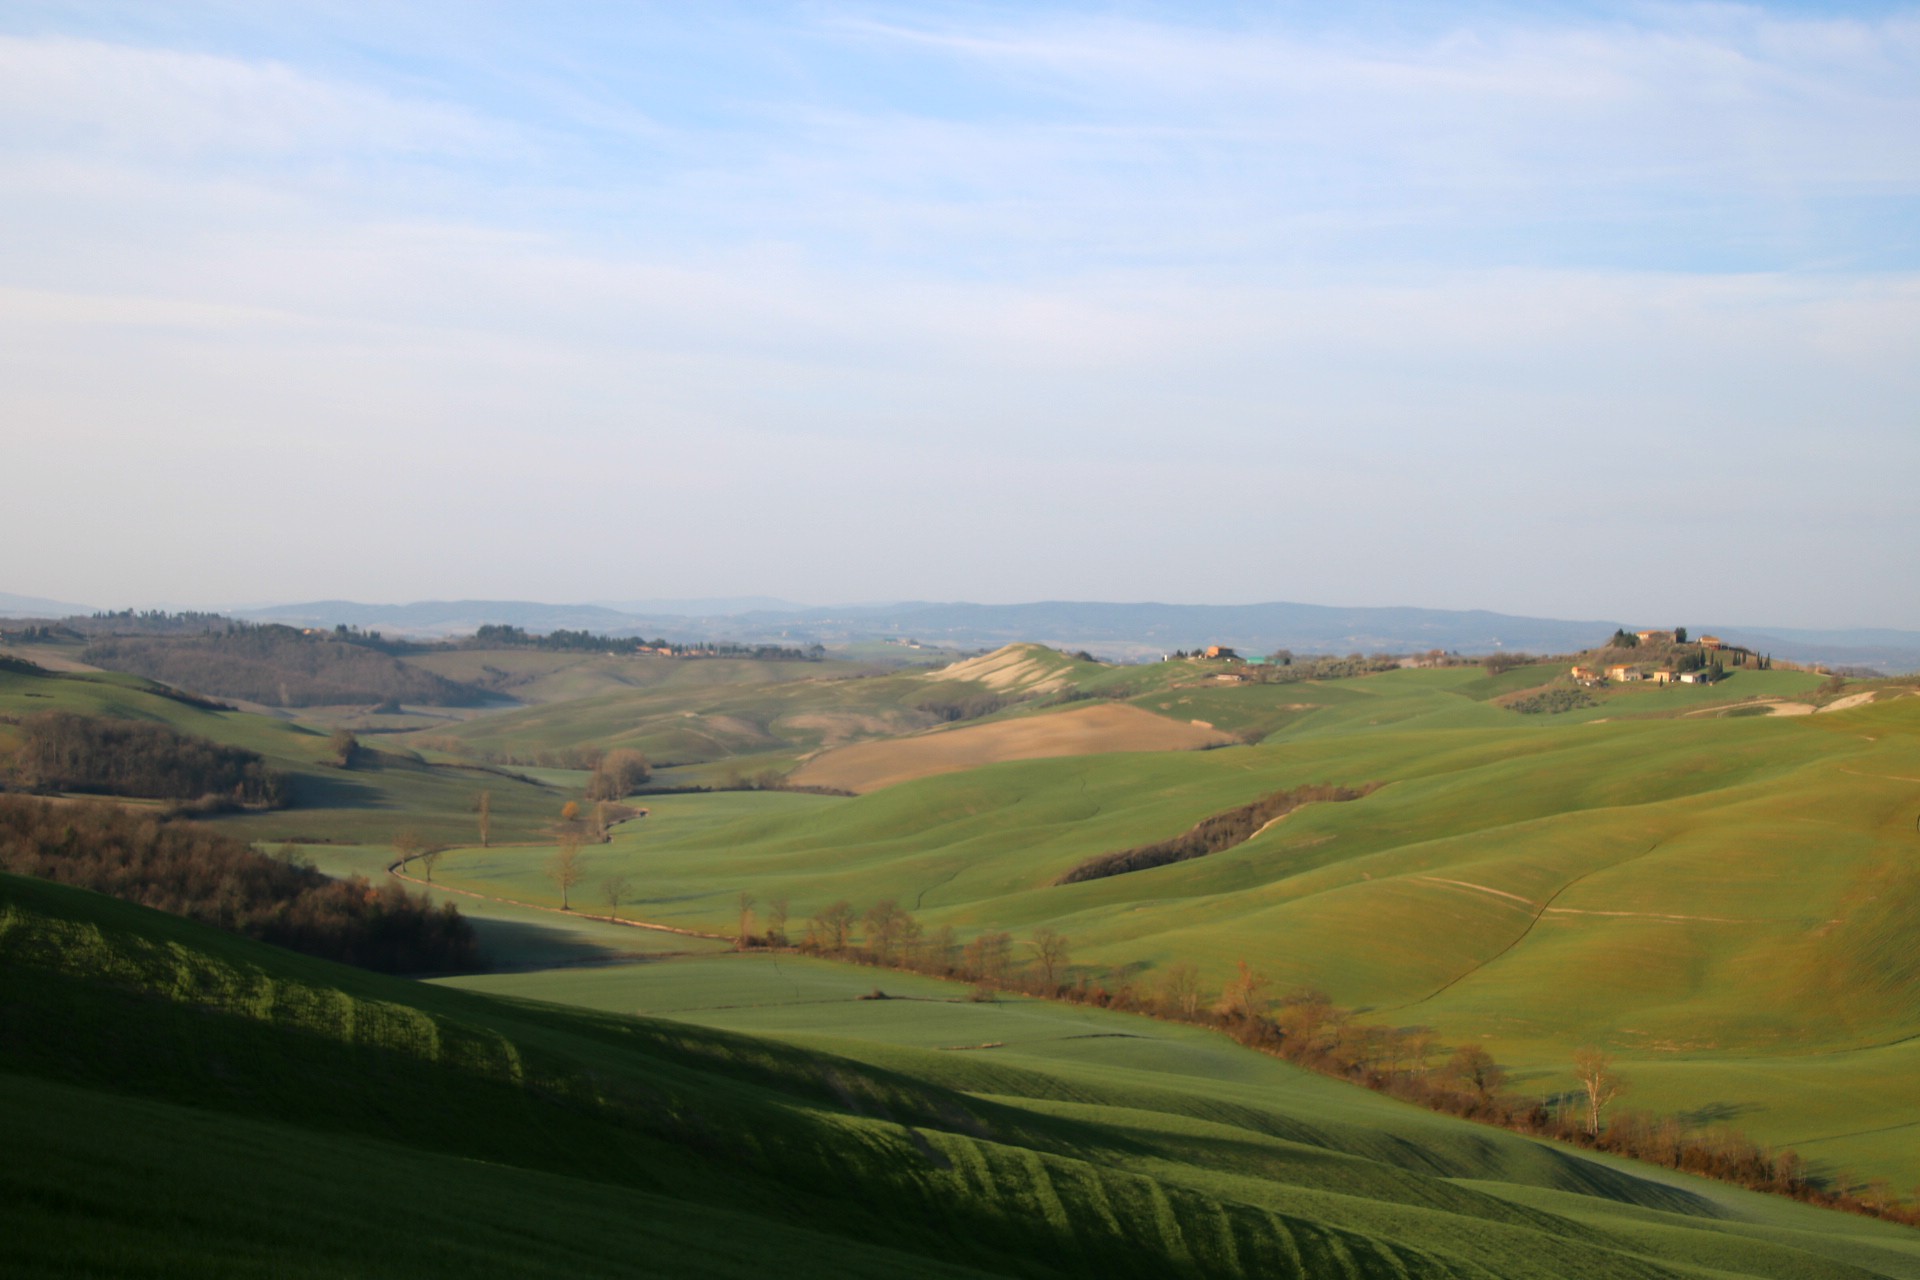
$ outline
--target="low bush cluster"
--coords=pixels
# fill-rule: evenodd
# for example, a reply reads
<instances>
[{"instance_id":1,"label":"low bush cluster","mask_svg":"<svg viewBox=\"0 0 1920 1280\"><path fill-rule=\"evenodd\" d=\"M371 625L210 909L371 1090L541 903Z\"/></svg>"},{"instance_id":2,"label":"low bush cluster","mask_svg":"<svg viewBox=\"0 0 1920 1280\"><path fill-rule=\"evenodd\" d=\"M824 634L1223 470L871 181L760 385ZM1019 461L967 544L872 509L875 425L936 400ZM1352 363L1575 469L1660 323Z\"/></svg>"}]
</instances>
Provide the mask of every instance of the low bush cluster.
<instances>
[{"instance_id":1,"label":"low bush cluster","mask_svg":"<svg viewBox=\"0 0 1920 1280\"><path fill-rule=\"evenodd\" d=\"M1277 792L1251 803L1204 819L1181 835L1165 841L1099 855L1081 862L1060 876L1054 883L1064 885L1173 864L1229 849L1249 839L1267 825L1306 803L1351 801L1369 794L1379 784L1369 783L1357 788L1327 784L1312 784Z\"/></svg>"},{"instance_id":2,"label":"low bush cluster","mask_svg":"<svg viewBox=\"0 0 1920 1280\"><path fill-rule=\"evenodd\" d=\"M1510 710L1522 714L1559 714L1598 705L1598 701L1584 689L1576 687L1554 687L1510 701L1504 704Z\"/></svg>"}]
</instances>

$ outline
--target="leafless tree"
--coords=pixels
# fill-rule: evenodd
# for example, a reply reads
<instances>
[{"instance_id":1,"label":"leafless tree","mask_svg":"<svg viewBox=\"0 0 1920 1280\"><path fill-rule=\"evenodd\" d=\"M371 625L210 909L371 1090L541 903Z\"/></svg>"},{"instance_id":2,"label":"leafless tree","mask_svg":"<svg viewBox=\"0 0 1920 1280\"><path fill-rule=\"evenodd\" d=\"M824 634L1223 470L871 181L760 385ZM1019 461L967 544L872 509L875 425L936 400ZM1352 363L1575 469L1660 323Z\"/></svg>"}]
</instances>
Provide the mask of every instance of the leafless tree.
<instances>
[{"instance_id":1,"label":"leafless tree","mask_svg":"<svg viewBox=\"0 0 1920 1280\"><path fill-rule=\"evenodd\" d=\"M1036 961L1040 967L1044 986L1050 990L1055 987L1057 974L1069 963L1070 947L1067 938L1051 928L1043 926L1035 930L1028 943L1034 949Z\"/></svg>"},{"instance_id":2,"label":"leafless tree","mask_svg":"<svg viewBox=\"0 0 1920 1280\"><path fill-rule=\"evenodd\" d=\"M1269 979L1253 969L1245 960L1236 961L1236 973L1228 982L1222 993L1220 1008L1223 1013L1250 1018L1264 1011L1267 1001L1264 991L1269 986Z\"/></svg>"},{"instance_id":3,"label":"leafless tree","mask_svg":"<svg viewBox=\"0 0 1920 1280\"><path fill-rule=\"evenodd\" d=\"M738 895L737 903L738 909L738 924L736 946L742 950L752 943L753 909L756 903L756 898L752 893L743 890Z\"/></svg>"},{"instance_id":4,"label":"leafless tree","mask_svg":"<svg viewBox=\"0 0 1920 1280\"><path fill-rule=\"evenodd\" d=\"M917 935L917 927L909 914L892 899L886 899L874 905L864 916L867 946L882 965L894 960L896 950L910 931Z\"/></svg>"},{"instance_id":5,"label":"leafless tree","mask_svg":"<svg viewBox=\"0 0 1920 1280\"><path fill-rule=\"evenodd\" d=\"M565 832L560 837L556 851L549 859L545 867L545 874L562 893L562 911L570 910L569 890L581 881L584 875L581 853L581 836L575 832Z\"/></svg>"},{"instance_id":6,"label":"leafless tree","mask_svg":"<svg viewBox=\"0 0 1920 1280\"><path fill-rule=\"evenodd\" d=\"M844 951L848 945L850 935L856 916L855 910L850 903L843 899L835 902L824 908L813 917L812 923L819 945L830 951Z\"/></svg>"},{"instance_id":7,"label":"leafless tree","mask_svg":"<svg viewBox=\"0 0 1920 1280\"><path fill-rule=\"evenodd\" d=\"M631 879L625 875L614 875L605 878L601 883L601 892L608 905L610 915L615 915L621 902L631 897Z\"/></svg>"},{"instance_id":8,"label":"leafless tree","mask_svg":"<svg viewBox=\"0 0 1920 1280\"><path fill-rule=\"evenodd\" d=\"M483 789L478 792L476 799L476 807L478 822L478 831L482 848L490 847L492 799L490 790Z\"/></svg>"},{"instance_id":9,"label":"leafless tree","mask_svg":"<svg viewBox=\"0 0 1920 1280\"><path fill-rule=\"evenodd\" d=\"M1447 1074L1484 1100L1489 1098L1503 1086L1506 1080L1506 1072L1480 1043L1470 1043L1458 1046L1446 1065Z\"/></svg>"},{"instance_id":10,"label":"leafless tree","mask_svg":"<svg viewBox=\"0 0 1920 1280\"><path fill-rule=\"evenodd\" d=\"M417 858L421 857L426 847L424 841L415 828L407 827L397 831L392 840L392 846L397 857L400 868L404 872L408 863Z\"/></svg>"},{"instance_id":11,"label":"leafless tree","mask_svg":"<svg viewBox=\"0 0 1920 1280\"><path fill-rule=\"evenodd\" d=\"M1201 1003L1201 988L1198 968L1193 962L1183 961L1172 965L1162 978L1160 990L1162 1002L1190 1018L1197 1014Z\"/></svg>"},{"instance_id":12,"label":"leafless tree","mask_svg":"<svg viewBox=\"0 0 1920 1280\"><path fill-rule=\"evenodd\" d=\"M1600 1131L1601 1118L1605 1107L1626 1090L1625 1081L1613 1071L1611 1057L1598 1047L1588 1046L1576 1050L1573 1059L1576 1077L1586 1095L1588 1104L1587 1133L1597 1136Z\"/></svg>"},{"instance_id":13,"label":"leafless tree","mask_svg":"<svg viewBox=\"0 0 1920 1280\"><path fill-rule=\"evenodd\" d=\"M1010 934L1003 931L979 935L964 947L964 964L972 976L987 984L998 982L1004 977L1010 958L1012 940Z\"/></svg>"},{"instance_id":14,"label":"leafless tree","mask_svg":"<svg viewBox=\"0 0 1920 1280\"><path fill-rule=\"evenodd\" d=\"M616 748L603 756L588 781L586 795L589 800L617 801L631 794L650 778L650 763L641 752L628 748Z\"/></svg>"}]
</instances>

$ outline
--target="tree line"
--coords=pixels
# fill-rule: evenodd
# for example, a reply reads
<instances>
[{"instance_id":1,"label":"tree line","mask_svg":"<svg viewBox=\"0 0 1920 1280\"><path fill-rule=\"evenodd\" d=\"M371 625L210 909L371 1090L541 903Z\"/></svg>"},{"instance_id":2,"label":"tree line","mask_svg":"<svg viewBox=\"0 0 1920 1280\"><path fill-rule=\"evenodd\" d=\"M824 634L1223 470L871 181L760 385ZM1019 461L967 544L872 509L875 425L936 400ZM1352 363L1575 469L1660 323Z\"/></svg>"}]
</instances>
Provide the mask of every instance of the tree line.
<instances>
[{"instance_id":1,"label":"tree line","mask_svg":"<svg viewBox=\"0 0 1920 1280\"><path fill-rule=\"evenodd\" d=\"M708 641L690 642L671 642L663 638L621 637L582 630L557 629L544 633L533 633L512 624L482 624L471 638L447 647L472 648L529 648L543 651L625 653L652 652L673 656L749 658L778 661L816 661L824 656L825 649L817 643L804 649L770 644L755 645Z\"/></svg>"},{"instance_id":2,"label":"tree line","mask_svg":"<svg viewBox=\"0 0 1920 1280\"><path fill-rule=\"evenodd\" d=\"M22 721L23 740L14 757L13 774L24 785L33 789L173 800L207 813L232 808L273 808L287 803L287 779L253 752L182 733L163 723L87 716L59 710L35 714Z\"/></svg>"},{"instance_id":3,"label":"tree line","mask_svg":"<svg viewBox=\"0 0 1920 1280\"><path fill-rule=\"evenodd\" d=\"M1064 885L1148 869L1206 856L1242 844L1269 824L1308 802L1349 802L1371 793L1379 784L1369 783L1357 788L1328 784L1312 784L1273 793L1250 803L1203 819L1185 833L1167 840L1087 858L1058 877L1054 884Z\"/></svg>"},{"instance_id":4,"label":"tree line","mask_svg":"<svg viewBox=\"0 0 1920 1280\"><path fill-rule=\"evenodd\" d=\"M1242 959L1218 991L1208 990L1193 962L1171 964L1151 985L1070 969L1071 941L1047 926L1020 940L1007 931L990 931L962 941L948 925L929 930L891 899L862 911L842 898L813 914L798 940L788 937L789 903L777 898L762 920L753 895L741 893L736 941L740 947L792 946L809 953L973 983L976 1001L1010 991L1208 1027L1308 1069L1456 1116L1627 1157L1843 1211L1920 1226L1920 1199L1902 1204L1884 1180L1854 1188L1844 1177L1831 1185L1812 1175L1796 1151L1774 1151L1730 1126L1700 1131L1675 1117L1609 1109L1627 1092L1627 1082L1604 1051L1589 1045L1572 1053L1573 1089L1524 1099L1510 1092L1508 1070L1478 1041L1447 1045L1432 1027L1369 1024L1316 988L1300 987L1278 994L1267 977Z\"/></svg>"},{"instance_id":5,"label":"tree line","mask_svg":"<svg viewBox=\"0 0 1920 1280\"><path fill-rule=\"evenodd\" d=\"M373 886L363 876L337 881L304 864L292 845L271 857L211 827L128 812L105 802L59 802L17 795L0 795L0 870L52 880L147 906L300 952L384 972L447 972L479 968L479 950L470 924L451 903L438 907L397 885Z\"/></svg>"}]
</instances>

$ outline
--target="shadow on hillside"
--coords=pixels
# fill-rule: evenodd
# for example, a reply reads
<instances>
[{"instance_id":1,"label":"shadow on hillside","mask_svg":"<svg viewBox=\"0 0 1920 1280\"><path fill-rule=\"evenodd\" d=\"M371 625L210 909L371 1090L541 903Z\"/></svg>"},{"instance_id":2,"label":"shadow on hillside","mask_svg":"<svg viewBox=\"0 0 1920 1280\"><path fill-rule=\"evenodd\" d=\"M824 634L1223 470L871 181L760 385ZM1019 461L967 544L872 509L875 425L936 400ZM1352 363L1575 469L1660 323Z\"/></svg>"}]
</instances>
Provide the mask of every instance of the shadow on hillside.
<instances>
[{"instance_id":1,"label":"shadow on hillside","mask_svg":"<svg viewBox=\"0 0 1920 1280\"><path fill-rule=\"evenodd\" d=\"M482 953L494 973L609 963L636 963L664 958L659 952L628 952L600 943L573 930L528 922L469 915Z\"/></svg>"},{"instance_id":2,"label":"shadow on hillside","mask_svg":"<svg viewBox=\"0 0 1920 1280\"><path fill-rule=\"evenodd\" d=\"M1684 1123L1698 1128L1727 1123L1760 1109L1759 1104L1716 1101L1679 1113L1679 1118Z\"/></svg>"},{"instance_id":3,"label":"shadow on hillside","mask_svg":"<svg viewBox=\"0 0 1920 1280\"><path fill-rule=\"evenodd\" d=\"M380 808L384 795L379 788L355 781L351 777L302 772L288 775L289 808Z\"/></svg>"}]
</instances>

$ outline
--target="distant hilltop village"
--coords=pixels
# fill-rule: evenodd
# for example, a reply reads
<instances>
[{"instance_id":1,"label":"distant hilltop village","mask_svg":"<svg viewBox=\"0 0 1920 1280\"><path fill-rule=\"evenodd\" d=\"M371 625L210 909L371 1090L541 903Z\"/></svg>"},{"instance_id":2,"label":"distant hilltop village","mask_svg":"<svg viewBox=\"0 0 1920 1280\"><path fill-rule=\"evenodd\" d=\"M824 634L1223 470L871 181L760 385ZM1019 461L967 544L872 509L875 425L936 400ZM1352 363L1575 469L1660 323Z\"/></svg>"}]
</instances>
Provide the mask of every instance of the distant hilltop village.
<instances>
[{"instance_id":1,"label":"distant hilltop village","mask_svg":"<svg viewBox=\"0 0 1920 1280\"><path fill-rule=\"evenodd\" d=\"M1717 636L1705 635L1691 642L1685 627L1669 630L1616 631L1595 662L1573 664L1569 672L1576 682L1590 687L1647 680L1657 684L1710 684L1722 679L1729 668L1770 669L1772 659L1743 646L1728 644ZM1628 654L1642 655L1637 661Z\"/></svg>"},{"instance_id":2,"label":"distant hilltop village","mask_svg":"<svg viewBox=\"0 0 1920 1280\"><path fill-rule=\"evenodd\" d=\"M1568 672L1576 684L1591 688L1638 682L1658 684L1713 684L1733 669L1770 670L1775 665L1772 657L1710 634L1691 640L1685 626L1671 629L1617 630L1602 646L1560 659L1571 662ZM1241 683L1340 678L1403 667L1485 666L1490 675L1554 659L1509 651L1471 657L1438 649L1416 654L1297 655L1285 649L1263 656L1243 656L1231 647L1216 644L1164 654L1162 661L1182 661L1215 667L1212 680ZM1823 670L1786 662L1785 669Z\"/></svg>"}]
</instances>

